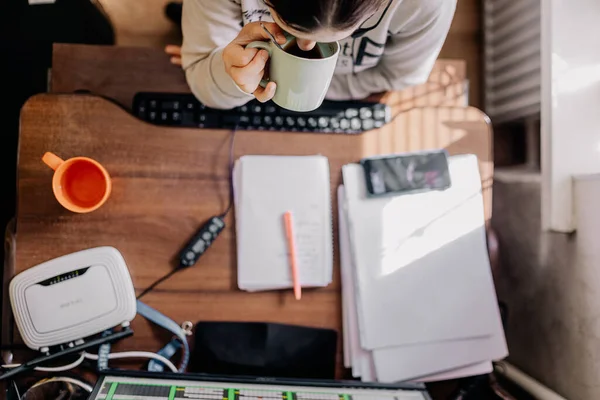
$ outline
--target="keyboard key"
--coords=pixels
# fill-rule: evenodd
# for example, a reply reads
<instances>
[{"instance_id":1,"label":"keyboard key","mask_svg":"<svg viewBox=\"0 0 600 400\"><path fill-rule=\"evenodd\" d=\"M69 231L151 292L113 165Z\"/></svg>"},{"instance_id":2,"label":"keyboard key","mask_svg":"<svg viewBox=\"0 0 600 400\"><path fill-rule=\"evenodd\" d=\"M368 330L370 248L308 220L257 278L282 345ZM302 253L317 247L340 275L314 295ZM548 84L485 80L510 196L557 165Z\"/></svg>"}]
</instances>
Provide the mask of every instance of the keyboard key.
<instances>
[{"instance_id":1,"label":"keyboard key","mask_svg":"<svg viewBox=\"0 0 600 400\"><path fill-rule=\"evenodd\" d=\"M308 126L312 128L316 128L318 125L317 119L313 117L309 117L307 123L308 121Z\"/></svg>"},{"instance_id":2,"label":"keyboard key","mask_svg":"<svg viewBox=\"0 0 600 400\"><path fill-rule=\"evenodd\" d=\"M248 113L249 111L249 109L247 105L243 105L239 107L240 112L244 113Z\"/></svg>"},{"instance_id":3,"label":"keyboard key","mask_svg":"<svg viewBox=\"0 0 600 400\"><path fill-rule=\"evenodd\" d=\"M351 119L357 117L359 114L359 110L354 108L350 108L346 110L345 114L346 118Z\"/></svg>"},{"instance_id":4,"label":"keyboard key","mask_svg":"<svg viewBox=\"0 0 600 400\"><path fill-rule=\"evenodd\" d=\"M306 119L303 117L298 117L297 122L298 126L302 128L306 127Z\"/></svg>"},{"instance_id":5,"label":"keyboard key","mask_svg":"<svg viewBox=\"0 0 600 400\"><path fill-rule=\"evenodd\" d=\"M294 118L288 116L285 120L285 123L287 127L294 127L296 122Z\"/></svg>"},{"instance_id":6,"label":"keyboard key","mask_svg":"<svg viewBox=\"0 0 600 400\"><path fill-rule=\"evenodd\" d=\"M223 116L223 123L226 128L234 128L234 127L239 125L241 116L233 114L231 114Z\"/></svg>"},{"instance_id":7,"label":"keyboard key","mask_svg":"<svg viewBox=\"0 0 600 400\"><path fill-rule=\"evenodd\" d=\"M344 118L340 120L340 125L341 129L342 129L346 130L350 128L350 120Z\"/></svg>"},{"instance_id":8,"label":"keyboard key","mask_svg":"<svg viewBox=\"0 0 600 400\"><path fill-rule=\"evenodd\" d=\"M250 117L246 115L241 115L239 118L239 124L242 125L249 125L250 123Z\"/></svg>"},{"instance_id":9,"label":"keyboard key","mask_svg":"<svg viewBox=\"0 0 600 400\"><path fill-rule=\"evenodd\" d=\"M362 125L361 122L362 121L358 118L353 118L350 122L351 129L354 130L360 130Z\"/></svg>"},{"instance_id":10,"label":"keyboard key","mask_svg":"<svg viewBox=\"0 0 600 400\"><path fill-rule=\"evenodd\" d=\"M193 102L186 102L184 108L185 110L189 111L193 111L195 107L195 103Z\"/></svg>"},{"instance_id":11,"label":"keyboard key","mask_svg":"<svg viewBox=\"0 0 600 400\"><path fill-rule=\"evenodd\" d=\"M138 115L146 113L147 107L146 101L143 101L143 100L139 102L137 106Z\"/></svg>"},{"instance_id":12,"label":"keyboard key","mask_svg":"<svg viewBox=\"0 0 600 400\"><path fill-rule=\"evenodd\" d=\"M272 117L270 115L266 115L263 119L263 123L264 122L266 126L272 126L274 122Z\"/></svg>"},{"instance_id":13,"label":"keyboard key","mask_svg":"<svg viewBox=\"0 0 600 400\"><path fill-rule=\"evenodd\" d=\"M373 113L371 109L367 107L364 107L360 109L360 118L364 120L365 119L370 119L373 115Z\"/></svg>"},{"instance_id":14,"label":"keyboard key","mask_svg":"<svg viewBox=\"0 0 600 400\"><path fill-rule=\"evenodd\" d=\"M174 122L180 122L181 120L181 113L177 111L174 111L171 116L171 120Z\"/></svg>"},{"instance_id":15,"label":"keyboard key","mask_svg":"<svg viewBox=\"0 0 600 400\"><path fill-rule=\"evenodd\" d=\"M270 104L269 104L265 106L265 113L268 114L275 114L277 109L276 108L276 107Z\"/></svg>"},{"instance_id":16,"label":"keyboard key","mask_svg":"<svg viewBox=\"0 0 600 400\"><path fill-rule=\"evenodd\" d=\"M378 120L385 120L386 116L386 112L385 109L376 109L374 112L374 118Z\"/></svg>"},{"instance_id":17,"label":"keyboard key","mask_svg":"<svg viewBox=\"0 0 600 400\"><path fill-rule=\"evenodd\" d=\"M256 114L260 114L262 111L262 105L258 104L256 104L251 107L252 112Z\"/></svg>"},{"instance_id":18,"label":"keyboard key","mask_svg":"<svg viewBox=\"0 0 600 400\"><path fill-rule=\"evenodd\" d=\"M152 109L156 109L158 104L156 100L151 100L149 103L149 107Z\"/></svg>"},{"instance_id":19,"label":"keyboard key","mask_svg":"<svg viewBox=\"0 0 600 400\"><path fill-rule=\"evenodd\" d=\"M331 118L330 120L330 124L329 124L333 130L341 128L340 127L340 123L339 119L335 118Z\"/></svg>"},{"instance_id":20,"label":"keyboard key","mask_svg":"<svg viewBox=\"0 0 600 400\"><path fill-rule=\"evenodd\" d=\"M196 126L196 122L195 117L193 112L188 111L184 111L183 113L182 111L182 125L187 126Z\"/></svg>"},{"instance_id":21,"label":"keyboard key","mask_svg":"<svg viewBox=\"0 0 600 400\"><path fill-rule=\"evenodd\" d=\"M163 101L161 104L161 106L163 110L179 110L180 106L180 105L179 101Z\"/></svg>"},{"instance_id":22,"label":"keyboard key","mask_svg":"<svg viewBox=\"0 0 600 400\"><path fill-rule=\"evenodd\" d=\"M199 118L198 128L220 128L219 119L219 114L208 113L206 114L202 114Z\"/></svg>"},{"instance_id":23,"label":"keyboard key","mask_svg":"<svg viewBox=\"0 0 600 400\"><path fill-rule=\"evenodd\" d=\"M149 114L149 120L153 122L156 121L157 117L157 113L155 111L151 111Z\"/></svg>"},{"instance_id":24,"label":"keyboard key","mask_svg":"<svg viewBox=\"0 0 600 400\"><path fill-rule=\"evenodd\" d=\"M320 128L324 128L328 127L329 123L329 118L327 117L319 117L318 121L318 125Z\"/></svg>"},{"instance_id":25,"label":"keyboard key","mask_svg":"<svg viewBox=\"0 0 600 400\"><path fill-rule=\"evenodd\" d=\"M379 128L383 126L384 125L384 121L378 120L377 120L374 122L374 126L375 128Z\"/></svg>"},{"instance_id":26,"label":"keyboard key","mask_svg":"<svg viewBox=\"0 0 600 400\"><path fill-rule=\"evenodd\" d=\"M252 123L254 126L258 126L262 125L262 118L259 116L254 116L252 119Z\"/></svg>"},{"instance_id":27,"label":"keyboard key","mask_svg":"<svg viewBox=\"0 0 600 400\"><path fill-rule=\"evenodd\" d=\"M366 119L362 121L362 127L364 131L373 129L375 121L372 119Z\"/></svg>"},{"instance_id":28,"label":"keyboard key","mask_svg":"<svg viewBox=\"0 0 600 400\"><path fill-rule=\"evenodd\" d=\"M284 124L284 118L281 116L276 116L275 119L275 125L279 127L282 127Z\"/></svg>"}]
</instances>

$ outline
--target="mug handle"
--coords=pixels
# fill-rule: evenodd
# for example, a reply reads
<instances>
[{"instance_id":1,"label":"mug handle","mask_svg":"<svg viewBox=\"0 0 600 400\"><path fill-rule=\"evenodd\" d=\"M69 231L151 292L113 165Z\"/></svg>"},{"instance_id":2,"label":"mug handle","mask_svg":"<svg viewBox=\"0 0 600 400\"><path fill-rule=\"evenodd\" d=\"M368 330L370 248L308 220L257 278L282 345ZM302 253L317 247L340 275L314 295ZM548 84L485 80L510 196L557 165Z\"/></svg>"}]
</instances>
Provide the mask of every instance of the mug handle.
<instances>
[{"instance_id":1,"label":"mug handle","mask_svg":"<svg viewBox=\"0 0 600 400\"><path fill-rule=\"evenodd\" d=\"M42 158L42 161L47 165L54 170L58 169L64 162L61 158L50 152L46 152Z\"/></svg>"},{"instance_id":2,"label":"mug handle","mask_svg":"<svg viewBox=\"0 0 600 400\"><path fill-rule=\"evenodd\" d=\"M257 41L255 41L250 43L245 47L248 48L255 48L262 49L266 50L269 54L269 59L272 55L272 47L271 42ZM266 88L267 84L269 83L269 79L261 79L260 86L264 88Z\"/></svg>"}]
</instances>

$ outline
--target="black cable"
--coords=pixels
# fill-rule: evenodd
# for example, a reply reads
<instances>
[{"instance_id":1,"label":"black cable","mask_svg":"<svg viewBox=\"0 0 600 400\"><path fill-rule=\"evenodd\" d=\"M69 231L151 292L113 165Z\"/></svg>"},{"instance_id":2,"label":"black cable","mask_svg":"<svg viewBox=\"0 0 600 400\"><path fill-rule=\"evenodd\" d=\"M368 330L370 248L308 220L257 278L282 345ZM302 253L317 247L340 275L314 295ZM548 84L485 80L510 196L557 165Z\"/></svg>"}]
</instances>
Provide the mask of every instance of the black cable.
<instances>
[{"instance_id":1,"label":"black cable","mask_svg":"<svg viewBox=\"0 0 600 400\"><path fill-rule=\"evenodd\" d=\"M229 185L230 193L229 202L227 207L224 212L220 216L220 218L224 218L231 210L233 208L234 200L233 174L234 164L234 149L235 139L237 131L237 127L232 130L231 136L229 152Z\"/></svg>"},{"instance_id":2,"label":"black cable","mask_svg":"<svg viewBox=\"0 0 600 400\"><path fill-rule=\"evenodd\" d=\"M219 215L219 218L223 218L230 212L233 207L234 202L233 181L234 157L234 150L235 138L237 129L233 129L231 133L230 145L229 150L229 166L228 170L229 190L229 202L227 207L223 213ZM165 281L178 272L184 269L184 267L180 265L175 269L169 272L154 282L148 287L141 292L136 298L138 300L153 290L156 286Z\"/></svg>"},{"instance_id":3,"label":"black cable","mask_svg":"<svg viewBox=\"0 0 600 400\"><path fill-rule=\"evenodd\" d=\"M138 300L145 295L150 292L158 285L169 278L177 272L182 270L184 268L178 267L175 269L171 270L171 271L155 281L148 287L141 292L136 298Z\"/></svg>"},{"instance_id":4,"label":"black cable","mask_svg":"<svg viewBox=\"0 0 600 400\"><path fill-rule=\"evenodd\" d=\"M45 354L9 370L0 375L0 381L5 380L9 378L34 369L37 367L65 356L78 353L103 344L115 342L133 335L133 330L128 327L104 337L95 338L87 341L79 345L75 345L72 347L63 348L55 353L49 354Z\"/></svg>"}]
</instances>

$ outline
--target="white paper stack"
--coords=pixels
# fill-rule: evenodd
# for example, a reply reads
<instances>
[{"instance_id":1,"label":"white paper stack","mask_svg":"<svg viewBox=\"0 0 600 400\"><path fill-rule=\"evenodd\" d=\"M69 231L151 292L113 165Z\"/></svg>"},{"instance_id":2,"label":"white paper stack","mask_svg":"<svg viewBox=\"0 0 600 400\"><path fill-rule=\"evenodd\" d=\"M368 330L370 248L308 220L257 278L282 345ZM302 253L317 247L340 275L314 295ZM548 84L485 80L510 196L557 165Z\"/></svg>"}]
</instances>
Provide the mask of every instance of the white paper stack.
<instances>
[{"instance_id":1,"label":"white paper stack","mask_svg":"<svg viewBox=\"0 0 600 400\"><path fill-rule=\"evenodd\" d=\"M234 170L234 193L237 237L238 285L240 289L250 291L273 290L293 287L288 245L285 234L283 216L288 210L293 213L300 282L302 287L323 287L331 283L333 259L332 224L329 165L326 156L244 156L237 161Z\"/></svg>"},{"instance_id":2,"label":"white paper stack","mask_svg":"<svg viewBox=\"0 0 600 400\"><path fill-rule=\"evenodd\" d=\"M384 198L368 198L362 167L353 163L343 168L344 185L338 189L340 229L340 245L342 272L345 362L357 378L387 382L415 379L424 380L440 380L491 372L491 361L505 357L507 352L487 251L480 177L475 155L450 157L449 163L452 187L447 190Z\"/></svg>"}]
</instances>

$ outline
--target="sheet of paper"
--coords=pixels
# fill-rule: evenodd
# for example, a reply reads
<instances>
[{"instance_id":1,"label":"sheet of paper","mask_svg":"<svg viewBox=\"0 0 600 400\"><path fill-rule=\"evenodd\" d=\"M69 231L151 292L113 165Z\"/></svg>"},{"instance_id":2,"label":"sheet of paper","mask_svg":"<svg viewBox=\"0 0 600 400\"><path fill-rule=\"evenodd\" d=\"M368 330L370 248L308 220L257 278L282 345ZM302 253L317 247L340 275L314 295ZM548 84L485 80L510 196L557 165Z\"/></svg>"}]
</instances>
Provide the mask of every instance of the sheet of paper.
<instances>
[{"instance_id":1,"label":"sheet of paper","mask_svg":"<svg viewBox=\"0 0 600 400\"><path fill-rule=\"evenodd\" d=\"M350 332L351 326L349 321L350 307L347 300L350 298L349 291L351 282L348 274L352 272L347 268L343 267L351 262L350 255L346 252L342 251L342 245L340 242L340 272L342 284L342 336L343 340L342 345L343 349L344 363L344 368L352 368L352 356L350 346ZM345 201L344 194L344 190L343 186L339 186L337 191L338 197L338 223L340 232L347 230L344 205Z\"/></svg>"},{"instance_id":2,"label":"sheet of paper","mask_svg":"<svg viewBox=\"0 0 600 400\"><path fill-rule=\"evenodd\" d=\"M372 382L377 381L376 372L372 352L368 352L363 356L361 361L362 365L361 370L362 370L361 379L364 382Z\"/></svg>"},{"instance_id":3,"label":"sheet of paper","mask_svg":"<svg viewBox=\"0 0 600 400\"><path fill-rule=\"evenodd\" d=\"M383 198L368 198L362 166L356 164L343 166L343 175L346 192L351 241L356 269L357 304L361 346L369 350L414 344L490 336L494 332L495 322L499 316L487 252L481 186L476 157L468 155L451 157L449 162L452 188L442 191Z\"/></svg>"},{"instance_id":4,"label":"sheet of paper","mask_svg":"<svg viewBox=\"0 0 600 400\"><path fill-rule=\"evenodd\" d=\"M373 355L378 381L383 382L390 382L414 380L434 374L438 374L477 363L502 359L508 355L505 339L501 331L486 338L461 340L414 345L384 349L377 349L373 351Z\"/></svg>"},{"instance_id":5,"label":"sheet of paper","mask_svg":"<svg viewBox=\"0 0 600 400\"><path fill-rule=\"evenodd\" d=\"M345 194L344 187L340 186L338 189L338 211L339 215L338 220L339 230L341 275L342 283L342 296L343 310L347 320L347 331L348 341L344 343L344 348L348 348L350 358L352 367L352 374L354 378L362 377L364 364L363 359L370 358L369 352L363 349L360 345L356 306L356 294L354 284L355 279L353 275L355 272L353 265L352 258L348 241L348 230L346 214Z\"/></svg>"},{"instance_id":6,"label":"sheet of paper","mask_svg":"<svg viewBox=\"0 0 600 400\"><path fill-rule=\"evenodd\" d=\"M494 335L484 338L461 341L445 341L433 346L422 344L382 349L371 352L361 349L358 336L359 334L354 295L354 267L350 243L346 213L345 193L344 186L339 186L338 193L340 261L341 265L343 302L347 315L346 332L349 342L344 342L344 347L351 349L351 359L354 377L362 376L362 381L371 381L376 379L383 382L391 382L411 379L421 377L415 380L424 382L444 380L476 375L490 372L492 367L489 361L504 358L507 354L507 348L499 318L494 325ZM470 350L464 351L470 344L474 345Z\"/></svg>"},{"instance_id":7,"label":"sheet of paper","mask_svg":"<svg viewBox=\"0 0 600 400\"><path fill-rule=\"evenodd\" d=\"M302 287L326 286L331 282L332 272L332 232L329 166L327 158L320 156L297 157L293 156L243 156L236 164L234 175L234 184L238 254L238 284L241 289L253 291L258 290L280 289L292 287L291 269L289 262L289 250L282 217L287 210L293 213L300 280Z\"/></svg>"},{"instance_id":8,"label":"sheet of paper","mask_svg":"<svg viewBox=\"0 0 600 400\"><path fill-rule=\"evenodd\" d=\"M414 381L419 382L435 382L456 379L474 376L487 374L491 373L493 369L493 364L489 361L479 363L475 364L464 367L454 369L449 371L420 378Z\"/></svg>"}]
</instances>

